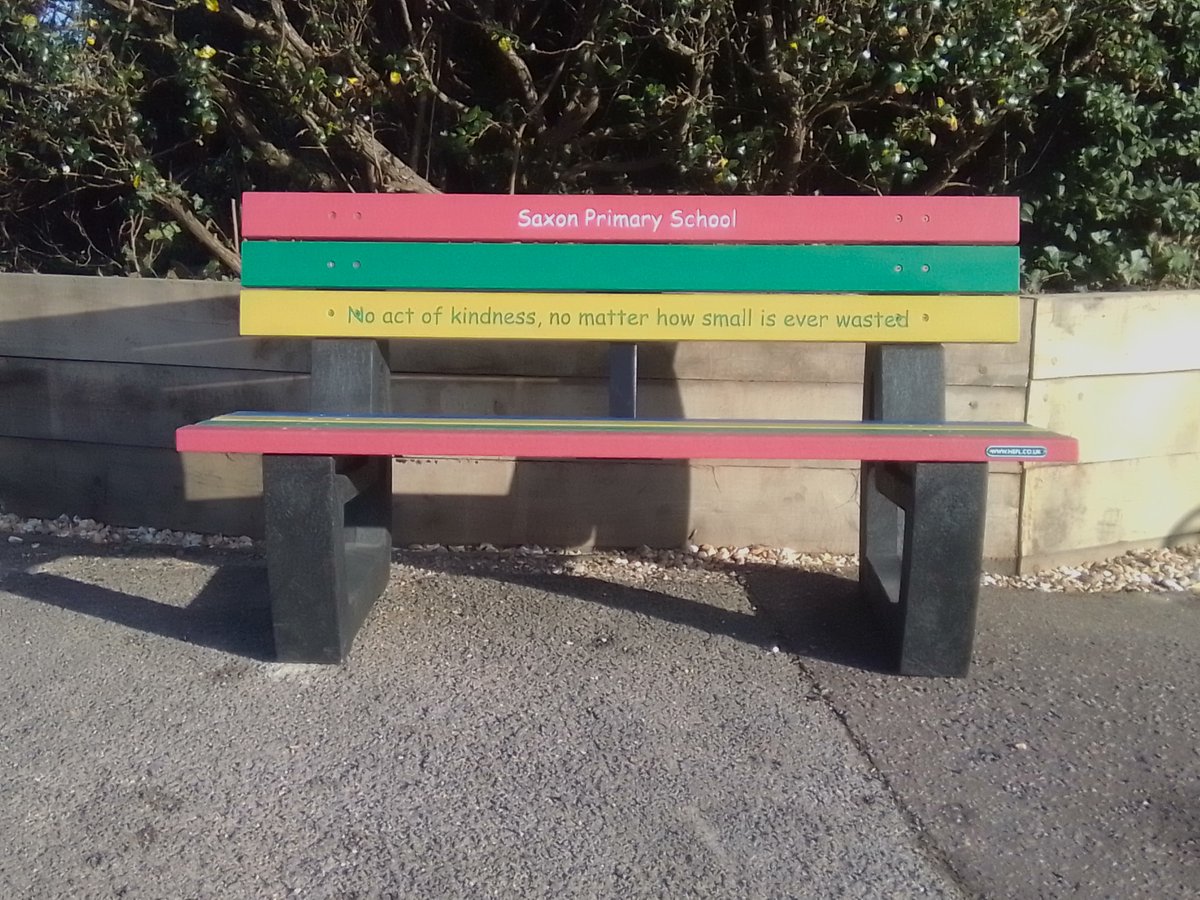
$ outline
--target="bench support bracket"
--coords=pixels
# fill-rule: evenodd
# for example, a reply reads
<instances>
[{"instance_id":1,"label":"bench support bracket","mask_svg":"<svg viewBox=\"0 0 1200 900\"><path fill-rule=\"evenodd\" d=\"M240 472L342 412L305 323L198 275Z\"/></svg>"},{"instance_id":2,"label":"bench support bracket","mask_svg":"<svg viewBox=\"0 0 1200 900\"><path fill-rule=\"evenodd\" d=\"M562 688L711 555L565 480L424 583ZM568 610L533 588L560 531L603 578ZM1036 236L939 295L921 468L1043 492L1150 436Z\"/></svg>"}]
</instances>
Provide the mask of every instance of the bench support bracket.
<instances>
[{"instance_id":1,"label":"bench support bracket","mask_svg":"<svg viewBox=\"0 0 1200 900\"><path fill-rule=\"evenodd\" d=\"M970 664L978 599L986 504L987 472L986 463L864 463L861 470L860 551L860 590L879 615L893 649L900 673L947 677L966 675ZM944 421L944 355L942 346L868 345L864 387L864 421Z\"/></svg>"},{"instance_id":2,"label":"bench support bracket","mask_svg":"<svg viewBox=\"0 0 1200 900\"><path fill-rule=\"evenodd\" d=\"M615 418L637 418L637 385L638 349L636 343L614 343L609 346L609 416Z\"/></svg>"},{"instance_id":3,"label":"bench support bracket","mask_svg":"<svg viewBox=\"0 0 1200 900\"><path fill-rule=\"evenodd\" d=\"M263 485L268 574L276 655L279 662L334 663L345 661L355 634L388 581L392 541L392 460L388 457L269 455L263 457ZM390 374L385 344L359 340L320 340L313 343L311 412L386 413L389 409Z\"/></svg>"}]
</instances>

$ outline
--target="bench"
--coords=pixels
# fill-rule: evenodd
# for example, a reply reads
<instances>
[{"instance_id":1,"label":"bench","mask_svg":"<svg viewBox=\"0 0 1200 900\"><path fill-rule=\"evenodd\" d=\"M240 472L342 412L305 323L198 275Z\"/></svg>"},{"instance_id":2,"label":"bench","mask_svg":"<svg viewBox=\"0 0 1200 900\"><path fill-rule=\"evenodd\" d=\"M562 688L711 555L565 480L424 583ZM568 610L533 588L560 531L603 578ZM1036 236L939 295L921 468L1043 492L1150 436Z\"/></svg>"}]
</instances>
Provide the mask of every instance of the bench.
<instances>
[{"instance_id":1,"label":"bench","mask_svg":"<svg viewBox=\"0 0 1200 900\"><path fill-rule=\"evenodd\" d=\"M343 662L367 612L387 583L391 549L392 457L501 457L579 459L815 459L860 461L860 586L890 635L900 673L959 677L969 670L980 580L988 461L1069 462L1078 458L1074 439L1020 423L946 422L943 343L1018 341L1018 201L1014 198L380 195L251 193L243 197L241 332L248 335L312 339L311 406L304 412L236 412L178 429L178 451L262 454L267 566L277 657L290 662ZM866 344L862 421L647 420L637 417L637 342L690 341L852 341ZM387 339L540 340L600 341L610 344L610 415L604 418L412 417L391 411Z\"/></svg>"}]
</instances>

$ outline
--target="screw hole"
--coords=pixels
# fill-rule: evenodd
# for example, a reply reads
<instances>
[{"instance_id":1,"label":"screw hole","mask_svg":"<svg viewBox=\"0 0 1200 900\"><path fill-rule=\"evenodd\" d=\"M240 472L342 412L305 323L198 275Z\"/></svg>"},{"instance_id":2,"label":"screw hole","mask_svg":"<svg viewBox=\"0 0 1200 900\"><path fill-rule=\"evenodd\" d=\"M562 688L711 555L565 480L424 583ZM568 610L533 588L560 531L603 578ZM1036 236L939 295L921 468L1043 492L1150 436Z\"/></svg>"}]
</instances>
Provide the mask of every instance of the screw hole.
<instances>
[{"instance_id":1,"label":"screw hole","mask_svg":"<svg viewBox=\"0 0 1200 900\"><path fill-rule=\"evenodd\" d=\"M362 212L357 210L354 214L354 218L357 220L361 220L362 218Z\"/></svg>"},{"instance_id":2,"label":"screw hole","mask_svg":"<svg viewBox=\"0 0 1200 900\"><path fill-rule=\"evenodd\" d=\"M333 220L337 218L337 214L336 211L330 211L329 214L329 220Z\"/></svg>"},{"instance_id":3,"label":"screw hole","mask_svg":"<svg viewBox=\"0 0 1200 900\"><path fill-rule=\"evenodd\" d=\"M903 221L903 215L899 214L895 215L895 220L898 224L899 223Z\"/></svg>"},{"instance_id":4,"label":"screw hole","mask_svg":"<svg viewBox=\"0 0 1200 900\"><path fill-rule=\"evenodd\" d=\"M921 268L922 273L923 272L929 272L930 268L931 267L927 264L923 264Z\"/></svg>"},{"instance_id":5,"label":"screw hole","mask_svg":"<svg viewBox=\"0 0 1200 900\"><path fill-rule=\"evenodd\" d=\"M894 270L894 271L898 273L903 271L903 266L898 264L899 265L895 265Z\"/></svg>"},{"instance_id":6,"label":"screw hole","mask_svg":"<svg viewBox=\"0 0 1200 900\"><path fill-rule=\"evenodd\" d=\"M927 214L922 217L923 218L923 222L927 223L930 222L930 216Z\"/></svg>"},{"instance_id":7,"label":"screw hole","mask_svg":"<svg viewBox=\"0 0 1200 900\"><path fill-rule=\"evenodd\" d=\"M335 263L333 260L329 260L326 265L328 269L332 269L335 268Z\"/></svg>"},{"instance_id":8,"label":"screw hole","mask_svg":"<svg viewBox=\"0 0 1200 900\"><path fill-rule=\"evenodd\" d=\"M332 308L327 311L327 316L331 318L335 316L335 312Z\"/></svg>"},{"instance_id":9,"label":"screw hole","mask_svg":"<svg viewBox=\"0 0 1200 900\"><path fill-rule=\"evenodd\" d=\"M352 263L353 269L357 269L361 268L361 262L357 260Z\"/></svg>"}]
</instances>

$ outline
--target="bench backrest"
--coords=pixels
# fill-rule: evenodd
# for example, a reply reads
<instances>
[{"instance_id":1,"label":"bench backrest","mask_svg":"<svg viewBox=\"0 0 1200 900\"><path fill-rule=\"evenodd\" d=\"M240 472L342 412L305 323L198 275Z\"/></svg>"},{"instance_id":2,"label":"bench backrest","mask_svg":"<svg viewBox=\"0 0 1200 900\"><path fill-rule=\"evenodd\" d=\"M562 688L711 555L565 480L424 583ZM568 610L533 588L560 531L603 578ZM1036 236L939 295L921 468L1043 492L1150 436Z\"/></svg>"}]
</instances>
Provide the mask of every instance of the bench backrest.
<instances>
[{"instance_id":1,"label":"bench backrest","mask_svg":"<svg viewBox=\"0 0 1200 900\"><path fill-rule=\"evenodd\" d=\"M252 193L243 198L242 332L262 336L643 341L663 340L850 341L910 343L1018 341L1018 201L1012 197L948 198L864 197L551 196Z\"/></svg>"}]
</instances>

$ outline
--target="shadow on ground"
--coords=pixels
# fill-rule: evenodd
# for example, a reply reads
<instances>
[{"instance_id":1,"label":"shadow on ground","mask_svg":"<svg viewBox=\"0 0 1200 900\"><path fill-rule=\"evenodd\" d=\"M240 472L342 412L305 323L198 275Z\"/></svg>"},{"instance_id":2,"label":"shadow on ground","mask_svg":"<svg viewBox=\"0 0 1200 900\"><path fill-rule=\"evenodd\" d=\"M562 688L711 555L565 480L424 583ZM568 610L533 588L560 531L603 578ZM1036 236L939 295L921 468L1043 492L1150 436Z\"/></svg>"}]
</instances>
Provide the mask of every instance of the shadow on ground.
<instances>
[{"instance_id":1,"label":"shadow on ground","mask_svg":"<svg viewBox=\"0 0 1200 900\"><path fill-rule=\"evenodd\" d=\"M170 548L98 547L71 542L53 542L38 548L4 548L5 565L0 572L0 589L28 599L151 634L259 660L274 659L266 570L262 559L254 555ZM481 554L400 553L399 561L451 577L484 577L647 616L761 647L777 646L798 656L879 672L890 671L883 636L858 594L856 582L848 577L749 565L729 568L726 573L740 581L747 592L748 611L721 608L671 593L670 582L654 582L648 587L631 586L589 575L557 574L550 570L580 557L542 557L534 569L518 558ZM124 558L132 560L169 560L178 558L205 564L213 572L190 600L135 595L53 573L51 562L65 556ZM370 640L370 623L358 640Z\"/></svg>"},{"instance_id":2,"label":"shadow on ground","mask_svg":"<svg viewBox=\"0 0 1200 900\"><path fill-rule=\"evenodd\" d=\"M740 575L750 601L763 619L772 623L785 649L798 657L823 661L874 672L895 673L894 661L884 633L870 608L860 595L856 578L838 575L797 571L764 566L749 566Z\"/></svg>"},{"instance_id":3,"label":"shadow on ground","mask_svg":"<svg viewBox=\"0 0 1200 900\"><path fill-rule=\"evenodd\" d=\"M428 554L403 554L403 562L448 575L483 577L656 618L711 634L726 636L759 647L777 646L797 656L882 673L894 671L884 635L865 602L859 597L857 581L851 577L757 565L737 565L718 570L739 581L745 590L750 611L729 610L670 593L670 582L658 582L649 588L623 584L590 575L556 574L550 571L580 557L544 557L534 568L527 568L519 558L510 564L493 556Z\"/></svg>"},{"instance_id":4,"label":"shadow on ground","mask_svg":"<svg viewBox=\"0 0 1200 900\"><path fill-rule=\"evenodd\" d=\"M71 542L56 542L16 553L6 549L0 573L0 590L63 610L104 620L136 630L261 661L274 659L274 651L265 565L253 557L200 551L177 554L174 549L138 548L102 548ZM177 605L164 597L135 595L48 571L59 557L90 557L125 558L131 561L187 559L213 568L212 574L186 605Z\"/></svg>"}]
</instances>

